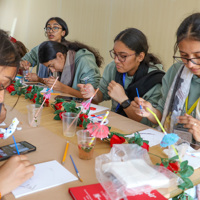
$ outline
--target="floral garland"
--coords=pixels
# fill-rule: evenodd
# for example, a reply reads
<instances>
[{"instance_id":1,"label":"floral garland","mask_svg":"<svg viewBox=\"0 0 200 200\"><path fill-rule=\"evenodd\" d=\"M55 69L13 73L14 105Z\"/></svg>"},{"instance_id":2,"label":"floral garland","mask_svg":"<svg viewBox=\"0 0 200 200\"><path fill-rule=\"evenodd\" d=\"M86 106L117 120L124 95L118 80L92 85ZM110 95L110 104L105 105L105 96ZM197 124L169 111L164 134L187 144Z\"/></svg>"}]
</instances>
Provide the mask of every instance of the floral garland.
<instances>
[{"instance_id":1,"label":"floral garland","mask_svg":"<svg viewBox=\"0 0 200 200\"><path fill-rule=\"evenodd\" d=\"M30 99L33 103L38 104L42 104L42 103L45 98L40 92L41 92L43 88L34 85L32 86L25 86L20 83L20 80L16 80L18 81L15 81L8 87L5 89L13 96L17 94L20 98L21 95L24 95L25 97L25 99ZM44 106L48 107L49 105L49 99L46 99L44 105Z\"/></svg>"},{"instance_id":2,"label":"floral garland","mask_svg":"<svg viewBox=\"0 0 200 200\"><path fill-rule=\"evenodd\" d=\"M62 118L62 113L67 112L79 113L81 109L80 107L78 108L77 109L75 101L72 100L71 102L65 102L65 100L61 98L57 99L51 105L55 111L54 114L56 114L54 118L56 120L61 120ZM86 113L84 113L82 112L79 116L77 124L77 126L82 127L85 129L86 129L88 124L92 122L88 117L88 114L90 110L89 108Z\"/></svg>"}]
</instances>

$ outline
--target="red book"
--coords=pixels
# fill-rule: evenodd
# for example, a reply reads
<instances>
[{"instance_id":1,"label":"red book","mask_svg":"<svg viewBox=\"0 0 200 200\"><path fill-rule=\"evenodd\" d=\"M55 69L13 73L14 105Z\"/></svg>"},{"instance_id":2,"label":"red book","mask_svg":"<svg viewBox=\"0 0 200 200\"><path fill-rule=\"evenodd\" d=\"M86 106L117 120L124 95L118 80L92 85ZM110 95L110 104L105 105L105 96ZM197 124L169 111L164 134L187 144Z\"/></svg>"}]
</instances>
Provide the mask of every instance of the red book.
<instances>
[{"instance_id":1,"label":"red book","mask_svg":"<svg viewBox=\"0 0 200 200\"><path fill-rule=\"evenodd\" d=\"M76 200L84 200L88 199L93 200L111 200L108 196L104 189L99 182L96 184L88 185L76 187L69 188L69 192L73 199ZM142 195L130 196L127 197L128 200L153 200L151 199L168 200L156 190L154 190L150 193L155 197L151 197L144 193Z\"/></svg>"}]
</instances>

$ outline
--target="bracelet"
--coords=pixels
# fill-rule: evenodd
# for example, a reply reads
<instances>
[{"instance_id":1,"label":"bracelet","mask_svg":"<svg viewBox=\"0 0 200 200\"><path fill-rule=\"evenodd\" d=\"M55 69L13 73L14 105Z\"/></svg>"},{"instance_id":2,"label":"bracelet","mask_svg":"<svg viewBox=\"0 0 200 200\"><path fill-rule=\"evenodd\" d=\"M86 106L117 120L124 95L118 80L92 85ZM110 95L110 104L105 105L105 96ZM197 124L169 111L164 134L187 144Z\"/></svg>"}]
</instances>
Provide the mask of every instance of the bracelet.
<instances>
[{"instance_id":1,"label":"bracelet","mask_svg":"<svg viewBox=\"0 0 200 200\"><path fill-rule=\"evenodd\" d=\"M0 193L0 200L1 198L1 191Z\"/></svg>"}]
</instances>

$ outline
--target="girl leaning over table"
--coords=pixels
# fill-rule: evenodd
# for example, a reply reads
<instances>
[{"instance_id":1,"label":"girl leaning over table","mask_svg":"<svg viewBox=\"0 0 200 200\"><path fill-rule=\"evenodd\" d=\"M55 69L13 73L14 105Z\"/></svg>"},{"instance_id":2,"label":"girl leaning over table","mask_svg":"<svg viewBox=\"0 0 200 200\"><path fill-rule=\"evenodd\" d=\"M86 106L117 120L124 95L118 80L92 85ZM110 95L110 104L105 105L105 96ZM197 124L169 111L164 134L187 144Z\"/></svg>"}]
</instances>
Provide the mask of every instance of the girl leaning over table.
<instances>
[{"instance_id":1,"label":"girl leaning over table","mask_svg":"<svg viewBox=\"0 0 200 200\"><path fill-rule=\"evenodd\" d=\"M39 62L38 53L39 47L40 45L37 46L30 50L30 52L26 53L24 57L22 57L22 61L20 63L21 68L23 68L27 70L32 66L33 67L37 66L36 73L29 73L26 78L27 79L30 81L35 82L43 82L43 78L49 77L49 75L52 75L47 68L40 63ZM66 23L64 20L58 17L52 17L46 22L44 30L45 30L45 35L48 39L50 41L55 41L60 42L64 44L67 44L67 42L65 39L65 38L68 34L69 33L67 24Z\"/></svg>"},{"instance_id":2,"label":"girl leaning over table","mask_svg":"<svg viewBox=\"0 0 200 200\"><path fill-rule=\"evenodd\" d=\"M59 91L63 93L69 94L76 97L82 97L77 84L84 83L90 83L95 89L98 86L100 78L100 72L99 67L101 66L103 59L97 50L93 48L79 42L68 42L67 46L57 42L52 41L48 41L41 44L39 48L39 61L45 66L52 72L58 72L59 78L54 87L54 90ZM54 84L55 77L43 78L45 84L50 87Z\"/></svg>"},{"instance_id":3,"label":"girl leaning over table","mask_svg":"<svg viewBox=\"0 0 200 200\"><path fill-rule=\"evenodd\" d=\"M200 144L200 113L199 115L200 107L200 103L199 99L200 95L200 13L196 13L187 17L180 25L176 33L177 38L176 40L174 54L173 58L177 61L172 66L167 72L163 79L163 82L161 90L162 94L162 98L158 101L158 106L154 106L149 102L143 99L135 98L135 102L132 102L132 106L135 111L139 116L143 116L147 118L154 123L156 123L154 118L146 109L147 106L154 112L155 112L159 119L163 118L162 119L162 123L165 129L169 133L176 132L176 130L180 129L191 134L192 138L192 141L188 141L195 144ZM142 112L139 108L139 104L141 104L144 110ZM177 55L177 50L179 50L179 55Z\"/></svg>"},{"instance_id":4,"label":"girl leaning over table","mask_svg":"<svg viewBox=\"0 0 200 200\"><path fill-rule=\"evenodd\" d=\"M4 93L6 88L11 84L15 77L18 69L19 67L20 57L17 51L12 43L11 43L10 39L5 31L1 30L0 31L0 123L3 122L6 116L6 110L3 103L4 101ZM25 155L17 155L19 156L14 156L7 160L4 164L0 166L0 199L2 198L1 197L7 194L27 180L33 176L33 171L34 173L35 168L34 166L30 164L30 162Z\"/></svg>"},{"instance_id":5,"label":"girl leaning over table","mask_svg":"<svg viewBox=\"0 0 200 200\"><path fill-rule=\"evenodd\" d=\"M97 95L92 99L98 103L103 101L112 99L112 111L116 112L120 114L149 125L150 124L148 120L137 116L132 110L131 102L137 95L136 88L138 88L141 96L155 105L160 97L160 93L161 81L164 74L161 63L158 58L148 53L148 45L146 37L141 31L135 28L129 28L122 31L118 34L114 40L114 48L109 52L114 61L107 65L104 71L103 76L100 82L99 86L99 90ZM91 84L82 85L84 84L79 84L80 90L84 98L90 98L94 94L95 88L93 88Z\"/></svg>"}]
</instances>

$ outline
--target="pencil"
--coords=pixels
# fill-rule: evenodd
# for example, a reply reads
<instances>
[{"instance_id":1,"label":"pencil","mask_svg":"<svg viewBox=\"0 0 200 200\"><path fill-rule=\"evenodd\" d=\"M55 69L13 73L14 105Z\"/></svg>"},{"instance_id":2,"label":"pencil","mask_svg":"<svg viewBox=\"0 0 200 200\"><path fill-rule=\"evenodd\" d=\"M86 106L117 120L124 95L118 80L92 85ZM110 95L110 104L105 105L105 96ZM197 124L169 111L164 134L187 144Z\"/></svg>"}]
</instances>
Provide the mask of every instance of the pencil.
<instances>
[{"instance_id":1,"label":"pencil","mask_svg":"<svg viewBox=\"0 0 200 200\"><path fill-rule=\"evenodd\" d=\"M68 149L69 144L68 140L66 146L65 150L62 161L63 166L66 158L66 157Z\"/></svg>"},{"instance_id":2,"label":"pencil","mask_svg":"<svg viewBox=\"0 0 200 200\"><path fill-rule=\"evenodd\" d=\"M14 134L13 137L12 135L13 139L16 149L18 155L20 155L17 145L15 139Z\"/></svg>"},{"instance_id":3,"label":"pencil","mask_svg":"<svg viewBox=\"0 0 200 200\"><path fill-rule=\"evenodd\" d=\"M74 167L77 175L80 181L83 182L83 180L81 178L77 168L75 164L71 155L70 156L70 157L72 161Z\"/></svg>"},{"instance_id":4,"label":"pencil","mask_svg":"<svg viewBox=\"0 0 200 200\"><path fill-rule=\"evenodd\" d=\"M136 88L136 90L138 98L140 98L139 95L138 88ZM140 108L142 111L142 106L140 104Z\"/></svg>"}]
</instances>

